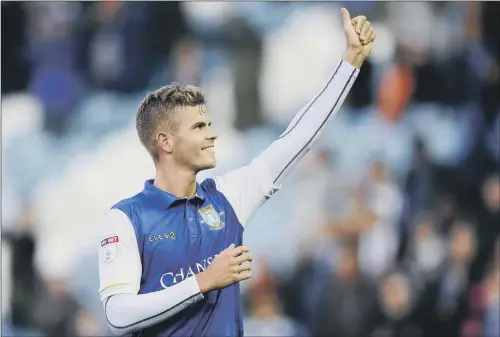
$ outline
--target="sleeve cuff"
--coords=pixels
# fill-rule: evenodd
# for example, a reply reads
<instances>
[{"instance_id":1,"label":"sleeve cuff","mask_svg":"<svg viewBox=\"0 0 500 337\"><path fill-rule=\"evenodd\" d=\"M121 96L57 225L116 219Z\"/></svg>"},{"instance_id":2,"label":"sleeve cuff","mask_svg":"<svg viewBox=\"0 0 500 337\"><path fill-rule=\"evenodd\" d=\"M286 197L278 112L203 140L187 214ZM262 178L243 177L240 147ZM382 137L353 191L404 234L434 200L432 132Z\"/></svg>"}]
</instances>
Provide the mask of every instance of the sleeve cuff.
<instances>
[{"instance_id":1,"label":"sleeve cuff","mask_svg":"<svg viewBox=\"0 0 500 337\"><path fill-rule=\"evenodd\" d=\"M340 60L340 66L338 70L338 74L341 76L344 76L348 78L353 74L353 77L356 79L359 73L361 71L349 63L343 60ZM353 73L354 70L354 75Z\"/></svg>"},{"instance_id":2,"label":"sleeve cuff","mask_svg":"<svg viewBox=\"0 0 500 337\"><path fill-rule=\"evenodd\" d=\"M201 298L203 298L203 296L197 280L195 276L193 276L188 278L184 281L186 284L186 291L193 295L198 293L201 294Z\"/></svg>"}]
</instances>

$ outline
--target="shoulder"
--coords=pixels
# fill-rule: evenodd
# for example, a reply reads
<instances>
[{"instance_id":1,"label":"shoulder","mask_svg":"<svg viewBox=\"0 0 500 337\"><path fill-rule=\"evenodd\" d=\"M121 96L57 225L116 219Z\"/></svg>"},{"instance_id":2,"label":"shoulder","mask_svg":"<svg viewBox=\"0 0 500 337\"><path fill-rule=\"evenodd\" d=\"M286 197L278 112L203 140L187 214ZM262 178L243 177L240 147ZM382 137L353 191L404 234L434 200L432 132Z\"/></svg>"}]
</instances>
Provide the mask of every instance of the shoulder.
<instances>
[{"instance_id":1,"label":"shoulder","mask_svg":"<svg viewBox=\"0 0 500 337\"><path fill-rule=\"evenodd\" d=\"M215 179L213 178L206 178L200 185L204 191L204 192L209 193L219 192L217 190L217 184Z\"/></svg>"},{"instance_id":2,"label":"shoulder","mask_svg":"<svg viewBox=\"0 0 500 337\"><path fill-rule=\"evenodd\" d=\"M201 188L206 196L210 199L221 200L227 201L227 193L226 189L222 188L220 181L219 182L217 178L207 178L200 184Z\"/></svg>"},{"instance_id":3,"label":"shoulder","mask_svg":"<svg viewBox=\"0 0 500 337\"><path fill-rule=\"evenodd\" d=\"M119 208L117 209L131 207L136 207L141 203L143 195L142 192L140 192L131 197L124 199L121 200L111 207L114 208Z\"/></svg>"},{"instance_id":4,"label":"shoulder","mask_svg":"<svg viewBox=\"0 0 500 337\"><path fill-rule=\"evenodd\" d=\"M221 187L218 183L217 178L206 178L200 185L203 192L207 198L208 201L223 208L232 207L232 205L228 198L225 190L221 189Z\"/></svg>"},{"instance_id":5,"label":"shoulder","mask_svg":"<svg viewBox=\"0 0 500 337\"><path fill-rule=\"evenodd\" d=\"M142 193L137 193L137 194L129 198L123 199L118 202L111 207L110 211L113 210L118 210L124 213L128 216L131 217L133 212L138 209L142 208L143 202L142 197L143 197Z\"/></svg>"},{"instance_id":6,"label":"shoulder","mask_svg":"<svg viewBox=\"0 0 500 337\"><path fill-rule=\"evenodd\" d=\"M135 237L136 232L135 227L132 222L128 215L119 209L113 208L106 212L104 216L99 230L101 238L101 246L109 243L108 240L113 240L113 242L118 240L122 241L123 239L131 236Z\"/></svg>"},{"instance_id":7,"label":"shoulder","mask_svg":"<svg viewBox=\"0 0 500 337\"><path fill-rule=\"evenodd\" d=\"M139 193L129 198L123 199L118 202L114 205L106 212L104 222L105 224L114 223L120 224L127 227L132 226L136 232L141 222L140 221L142 210L145 207L142 193Z\"/></svg>"}]
</instances>

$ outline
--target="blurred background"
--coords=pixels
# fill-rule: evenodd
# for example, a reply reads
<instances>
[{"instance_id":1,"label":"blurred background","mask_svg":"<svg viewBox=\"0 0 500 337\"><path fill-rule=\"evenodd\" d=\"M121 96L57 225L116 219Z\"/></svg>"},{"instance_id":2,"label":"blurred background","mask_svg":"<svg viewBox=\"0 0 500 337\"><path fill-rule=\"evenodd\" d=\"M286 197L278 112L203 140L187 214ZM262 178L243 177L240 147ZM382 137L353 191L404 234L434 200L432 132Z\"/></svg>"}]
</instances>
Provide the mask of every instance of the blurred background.
<instances>
[{"instance_id":1,"label":"blurred background","mask_svg":"<svg viewBox=\"0 0 500 337\"><path fill-rule=\"evenodd\" d=\"M146 92L173 81L203 86L217 133L218 168L201 174L199 180L244 165L281 134L294 115L322 86L345 49L340 10L342 4L354 15L365 14L379 33L374 53L362 70L340 113L329 124L318 146L301 162L280 191L258 213L246 231L245 242L253 251L256 272L251 280L242 284L245 303L245 329L247 336L315 336L331 334L340 337L499 336L500 250L500 182L498 172L500 149L500 2L360 2L338 3L263 2L255 3L139 2L1 2L2 216L2 336L76 336L109 335L98 293L97 232L103 213L119 200L135 194L154 173L153 163L141 146L135 131L135 111Z\"/></svg>"}]
</instances>

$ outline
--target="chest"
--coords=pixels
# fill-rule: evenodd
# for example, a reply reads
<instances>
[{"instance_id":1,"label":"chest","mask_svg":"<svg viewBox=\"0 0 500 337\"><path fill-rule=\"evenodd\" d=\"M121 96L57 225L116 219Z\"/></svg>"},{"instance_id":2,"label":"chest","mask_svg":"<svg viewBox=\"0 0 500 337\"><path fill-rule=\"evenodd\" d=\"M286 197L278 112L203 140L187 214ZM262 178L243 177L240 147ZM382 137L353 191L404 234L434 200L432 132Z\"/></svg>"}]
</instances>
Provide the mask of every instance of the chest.
<instances>
[{"instance_id":1,"label":"chest","mask_svg":"<svg viewBox=\"0 0 500 337\"><path fill-rule=\"evenodd\" d=\"M167 210L151 212L143 220L140 249L143 268L143 278L159 280L167 287L206 269L216 256L231 244L241 245L242 233L242 228L237 219L232 208L212 200L197 203L185 202L174 205Z\"/></svg>"},{"instance_id":2,"label":"chest","mask_svg":"<svg viewBox=\"0 0 500 337\"><path fill-rule=\"evenodd\" d=\"M180 245L187 246L193 246L208 245L212 246L237 229L239 224L237 220L232 214L232 209L226 207L221 203L211 201L200 203L184 202L175 204L174 206L166 210L162 211L157 210L143 219L143 233L145 241L145 248L151 245L153 250L159 249L168 251L173 246Z\"/></svg>"}]
</instances>

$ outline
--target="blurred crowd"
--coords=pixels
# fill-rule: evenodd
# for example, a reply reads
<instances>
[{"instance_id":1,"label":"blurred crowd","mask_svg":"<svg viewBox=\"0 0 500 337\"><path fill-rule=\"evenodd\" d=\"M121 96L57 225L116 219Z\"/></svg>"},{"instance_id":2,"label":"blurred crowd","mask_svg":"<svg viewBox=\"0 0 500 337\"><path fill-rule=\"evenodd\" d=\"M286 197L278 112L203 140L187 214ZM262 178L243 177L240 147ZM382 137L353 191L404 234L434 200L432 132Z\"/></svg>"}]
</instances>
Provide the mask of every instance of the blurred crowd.
<instances>
[{"instance_id":1,"label":"blurred crowd","mask_svg":"<svg viewBox=\"0 0 500 337\"><path fill-rule=\"evenodd\" d=\"M415 337L433 336L500 337L500 20L500 4L493 2L350 2L346 4L352 15L364 13L378 30L377 46L370 61L366 62L342 110L329 125L317 147L298 166L278 194L266 203L246 231L245 243L253 250L256 275L244 285L245 331L248 336L334 336ZM344 50L339 3L203 3L102 1L98 2L2 2L2 336L109 335L97 292L96 234L100 217L115 201L133 194L154 171L134 132L135 109L145 92L172 80L204 87L218 138L218 169L203 174L221 173L248 161L281 133L296 112L317 91Z\"/></svg>"}]
</instances>

